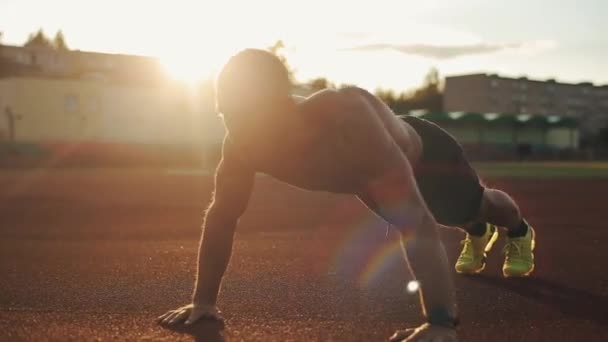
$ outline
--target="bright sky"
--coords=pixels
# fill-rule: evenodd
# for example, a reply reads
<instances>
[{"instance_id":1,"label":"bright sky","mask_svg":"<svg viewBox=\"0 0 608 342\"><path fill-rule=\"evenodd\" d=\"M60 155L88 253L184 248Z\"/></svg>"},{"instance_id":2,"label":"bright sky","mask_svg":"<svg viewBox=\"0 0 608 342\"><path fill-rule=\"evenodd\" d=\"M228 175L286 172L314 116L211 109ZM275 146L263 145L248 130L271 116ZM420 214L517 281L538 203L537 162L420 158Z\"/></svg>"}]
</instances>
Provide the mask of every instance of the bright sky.
<instances>
[{"instance_id":1,"label":"bright sky","mask_svg":"<svg viewBox=\"0 0 608 342\"><path fill-rule=\"evenodd\" d=\"M528 75L533 78L554 78L569 82L590 81L602 84L608 83L608 19L608 0L518 0L502 1L480 0L379 0L358 1L220 0L53 0L0 0L0 29L5 44L22 44L30 33L42 27L49 36L62 29L71 48L94 51L142 54L160 57L172 73L181 78L195 78L212 74L230 54L244 47L267 47L280 38L287 44L287 56L301 81L322 75L340 83L353 83L371 89L381 86L404 90L418 85L430 67L436 66L442 75L460 74L474 72L495 72L508 76Z\"/></svg>"}]
</instances>

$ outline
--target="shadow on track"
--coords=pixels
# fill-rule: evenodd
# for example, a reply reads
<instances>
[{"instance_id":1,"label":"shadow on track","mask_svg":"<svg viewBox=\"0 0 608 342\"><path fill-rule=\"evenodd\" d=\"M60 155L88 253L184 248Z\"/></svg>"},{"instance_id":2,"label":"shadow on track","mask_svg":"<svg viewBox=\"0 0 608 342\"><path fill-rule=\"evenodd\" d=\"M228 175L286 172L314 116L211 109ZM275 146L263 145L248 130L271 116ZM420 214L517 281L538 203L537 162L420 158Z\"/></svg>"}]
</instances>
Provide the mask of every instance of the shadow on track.
<instances>
[{"instance_id":1,"label":"shadow on track","mask_svg":"<svg viewBox=\"0 0 608 342\"><path fill-rule=\"evenodd\" d=\"M552 307L561 312L579 319L583 319L593 321L603 325L608 324L608 296L596 294L588 291L575 288L540 278L531 277L529 278L504 278L493 277L485 275L478 275L469 279L497 287L503 288L540 303Z\"/></svg>"},{"instance_id":2,"label":"shadow on track","mask_svg":"<svg viewBox=\"0 0 608 342\"><path fill-rule=\"evenodd\" d=\"M174 327L172 326L162 325L163 328L182 334L191 335L194 339L194 341L201 342L223 342L226 340L222 334L226 325L222 321L208 320L202 320L190 326L180 325Z\"/></svg>"}]
</instances>

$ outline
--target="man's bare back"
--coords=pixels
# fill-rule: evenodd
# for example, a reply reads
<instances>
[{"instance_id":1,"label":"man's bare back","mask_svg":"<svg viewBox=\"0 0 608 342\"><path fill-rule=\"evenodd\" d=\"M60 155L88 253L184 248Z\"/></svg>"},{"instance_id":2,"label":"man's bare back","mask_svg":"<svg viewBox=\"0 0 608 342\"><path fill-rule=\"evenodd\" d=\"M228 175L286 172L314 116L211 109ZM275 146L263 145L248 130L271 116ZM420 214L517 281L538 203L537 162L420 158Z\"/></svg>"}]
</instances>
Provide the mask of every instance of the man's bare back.
<instances>
[{"instance_id":1,"label":"man's bare back","mask_svg":"<svg viewBox=\"0 0 608 342\"><path fill-rule=\"evenodd\" d=\"M265 125L273 125L253 130L251 126L241 128L238 123L232 127L227 123L227 134L224 150L226 158L234 158L253 171L267 174L287 183L304 189L339 193L360 194L370 182L405 157L415 162L420 154L421 142L416 132L408 125L397 118L386 105L363 89L353 87L339 90L327 90L319 92L297 104L293 115L286 115L269 123L264 120Z\"/></svg>"},{"instance_id":2,"label":"man's bare back","mask_svg":"<svg viewBox=\"0 0 608 342\"><path fill-rule=\"evenodd\" d=\"M371 210L392 225L401 234L405 254L410 257L410 265L421 285L421 303L428 322L420 327L399 332L392 337L393 341L456 341L455 328L457 317L453 286L442 243L438 238L436 221L428 209L417 187L411 163L416 163L422 151L422 141L413 129L397 119L387 106L370 93L358 88L323 91L299 103L290 96L286 70L277 58L262 50L245 50L231 59L218 77L217 92L218 109L222 114L227 131L223 147L223 155L216 172L214 197L205 217L203 236L200 245L198 270L192 304L168 312L159 318L164 324L192 323L204 317L220 317L216 305L222 279L230 258L234 233L239 218L246 209L253 186L255 173L262 172L294 186L305 189L357 195Z\"/></svg>"}]
</instances>

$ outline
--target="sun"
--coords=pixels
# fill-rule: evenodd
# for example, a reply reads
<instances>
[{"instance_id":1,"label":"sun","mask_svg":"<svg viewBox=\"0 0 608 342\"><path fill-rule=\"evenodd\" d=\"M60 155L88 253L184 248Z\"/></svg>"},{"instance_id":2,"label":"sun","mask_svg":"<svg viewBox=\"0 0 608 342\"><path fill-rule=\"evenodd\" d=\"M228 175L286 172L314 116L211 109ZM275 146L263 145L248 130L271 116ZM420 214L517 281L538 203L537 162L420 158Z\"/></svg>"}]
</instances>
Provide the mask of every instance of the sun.
<instances>
[{"instance_id":1,"label":"sun","mask_svg":"<svg viewBox=\"0 0 608 342\"><path fill-rule=\"evenodd\" d=\"M190 84L195 84L210 78L212 78L215 71L221 63L220 56L214 55L208 55L201 57L196 54L187 52L179 54L166 54L159 57L160 62L170 78Z\"/></svg>"}]
</instances>

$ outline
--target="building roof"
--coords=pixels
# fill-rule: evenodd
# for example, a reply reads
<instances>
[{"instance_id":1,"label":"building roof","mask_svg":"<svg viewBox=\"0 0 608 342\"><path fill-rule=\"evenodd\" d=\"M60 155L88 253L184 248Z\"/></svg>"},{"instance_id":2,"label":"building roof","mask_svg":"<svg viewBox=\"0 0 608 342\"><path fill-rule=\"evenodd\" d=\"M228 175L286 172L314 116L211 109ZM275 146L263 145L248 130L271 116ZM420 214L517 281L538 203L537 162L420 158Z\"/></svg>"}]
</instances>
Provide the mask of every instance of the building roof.
<instances>
[{"instance_id":1,"label":"building roof","mask_svg":"<svg viewBox=\"0 0 608 342\"><path fill-rule=\"evenodd\" d=\"M608 85L595 84L591 82L587 81L583 82L559 82L554 78L544 79L546 80L529 78L526 76L522 76L514 77L502 76L498 74L494 73L470 73L472 74L467 74L446 76L446 80L449 79L453 79L473 77L486 77L496 79L508 80L533 82L538 83L552 83L560 85L571 86L583 86L604 87Z\"/></svg>"},{"instance_id":2,"label":"building roof","mask_svg":"<svg viewBox=\"0 0 608 342\"><path fill-rule=\"evenodd\" d=\"M577 127L579 122L576 118L558 115L542 115L520 114L498 113L489 113L467 112L460 111L454 112L432 112L421 110L417 110L398 116L410 115L425 119L434 122L447 123L447 122L470 123L478 123L502 125L540 126L543 127Z\"/></svg>"}]
</instances>

